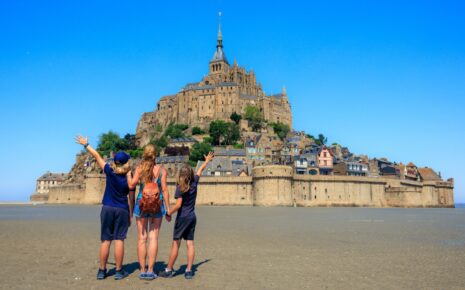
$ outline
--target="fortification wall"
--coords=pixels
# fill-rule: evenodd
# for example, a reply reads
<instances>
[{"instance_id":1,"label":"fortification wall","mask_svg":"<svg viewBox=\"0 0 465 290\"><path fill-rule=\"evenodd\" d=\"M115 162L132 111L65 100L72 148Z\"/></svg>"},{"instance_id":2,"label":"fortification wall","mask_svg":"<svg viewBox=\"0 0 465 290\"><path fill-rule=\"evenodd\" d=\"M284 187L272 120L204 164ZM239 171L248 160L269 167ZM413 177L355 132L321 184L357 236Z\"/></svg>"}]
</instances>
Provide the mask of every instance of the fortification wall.
<instances>
[{"instance_id":1,"label":"fortification wall","mask_svg":"<svg viewBox=\"0 0 465 290\"><path fill-rule=\"evenodd\" d=\"M61 204L80 204L82 200L85 200L86 191L84 186L80 184L66 184L68 185L63 185L51 187L49 191L49 197L47 203L56 204L54 203Z\"/></svg>"},{"instance_id":2,"label":"fortification wall","mask_svg":"<svg viewBox=\"0 0 465 290\"><path fill-rule=\"evenodd\" d=\"M199 205L252 205L252 177L205 177L207 176L201 178L200 184L198 190L196 203ZM170 194L170 199L171 203L175 203L174 195L176 183L176 178L168 178L168 190Z\"/></svg>"},{"instance_id":3,"label":"fortification wall","mask_svg":"<svg viewBox=\"0 0 465 290\"><path fill-rule=\"evenodd\" d=\"M344 176L326 176L294 175L292 167L284 166L258 166L253 169L253 176L247 177L202 177L198 188L197 205L232 205L265 206L301 206L305 207L322 206L355 206L378 207L454 207L453 190L453 182L422 182L391 179ZM84 184L61 185L50 189L48 203L97 204L101 202L105 186L105 175L94 174L86 176ZM168 178L168 187L171 203L175 203L174 195L176 182L176 178Z\"/></svg>"},{"instance_id":4,"label":"fortification wall","mask_svg":"<svg viewBox=\"0 0 465 290\"><path fill-rule=\"evenodd\" d=\"M386 201L384 195L385 181L379 179L358 177L346 176L310 176L294 175L293 192L296 206L359 206L382 207L386 206Z\"/></svg>"}]
</instances>

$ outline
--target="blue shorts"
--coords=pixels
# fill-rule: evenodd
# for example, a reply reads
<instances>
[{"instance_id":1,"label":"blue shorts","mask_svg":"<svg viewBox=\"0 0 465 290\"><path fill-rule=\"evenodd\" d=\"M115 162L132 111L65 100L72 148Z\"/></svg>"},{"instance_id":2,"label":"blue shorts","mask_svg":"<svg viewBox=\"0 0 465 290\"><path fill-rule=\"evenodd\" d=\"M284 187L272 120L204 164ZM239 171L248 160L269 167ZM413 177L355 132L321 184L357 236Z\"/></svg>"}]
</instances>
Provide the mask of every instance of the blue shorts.
<instances>
[{"instance_id":1,"label":"blue shorts","mask_svg":"<svg viewBox=\"0 0 465 290\"><path fill-rule=\"evenodd\" d=\"M161 218L165 215L166 211L165 206L163 200L162 201L161 211L160 212L155 214L145 213L141 213L141 211L139 205L140 200L142 197L142 193L140 192L137 197L135 202L134 211L134 216L137 218L141 218L139 217L146 218Z\"/></svg>"},{"instance_id":2,"label":"blue shorts","mask_svg":"<svg viewBox=\"0 0 465 290\"><path fill-rule=\"evenodd\" d=\"M125 240L127 235L129 224L129 211L126 209L114 207L107 206L103 205L101 211L100 215L101 223L101 241Z\"/></svg>"}]
</instances>

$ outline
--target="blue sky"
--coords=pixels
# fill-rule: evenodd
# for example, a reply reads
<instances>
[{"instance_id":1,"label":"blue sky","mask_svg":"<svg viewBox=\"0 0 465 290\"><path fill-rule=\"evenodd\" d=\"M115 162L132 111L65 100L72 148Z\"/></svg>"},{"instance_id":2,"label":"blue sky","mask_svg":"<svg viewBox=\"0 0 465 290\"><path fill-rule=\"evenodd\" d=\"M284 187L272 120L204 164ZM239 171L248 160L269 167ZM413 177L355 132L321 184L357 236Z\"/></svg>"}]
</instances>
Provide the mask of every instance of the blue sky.
<instances>
[{"instance_id":1,"label":"blue sky","mask_svg":"<svg viewBox=\"0 0 465 290\"><path fill-rule=\"evenodd\" d=\"M93 145L101 133L111 130L121 133L134 132L140 115L155 108L157 100L163 95L175 93L186 83L200 80L208 71L208 62L214 53L219 9L223 12L224 49L229 60L237 59L238 64L254 70L267 93L279 92L285 84L291 102L295 128L314 134L323 133L332 141L349 147L355 153L433 167L445 177L455 177L455 201L465 202L465 180L462 167L465 163L463 128L465 124L465 1L266 1L214 1L1 1L0 7L0 131L2 138L0 149L4 158L0 176L0 200L26 200L34 190L35 179L46 171L69 171L80 148L72 139L76 133L87 134Z\"/></svg>"}]
</instances>

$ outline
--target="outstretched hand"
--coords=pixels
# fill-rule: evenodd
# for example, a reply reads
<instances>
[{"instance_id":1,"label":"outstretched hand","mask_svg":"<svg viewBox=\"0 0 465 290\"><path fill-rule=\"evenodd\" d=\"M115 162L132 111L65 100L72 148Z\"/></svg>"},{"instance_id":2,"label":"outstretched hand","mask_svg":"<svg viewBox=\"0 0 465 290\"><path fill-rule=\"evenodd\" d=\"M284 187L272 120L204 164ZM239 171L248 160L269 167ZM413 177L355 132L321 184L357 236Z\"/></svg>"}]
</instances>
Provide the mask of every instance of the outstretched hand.
<instances>
[{"instance_id":1,"label":"outstretched hand","mask_svg":"<svg viewBox=\"0 0 465 290\"><path fill-rule=\"evenodd\" d=\"M85 145L88 144L88 137L84 137L80 135L77 135L75 138L76 143L81 145Z\"/></svg>"},{"instance_id":2,"label":"outstretched hand","mask_svg":"<svg viewBox=\"0 0 465 290\"><path fill-rule=\"evenodd\" d=\"M209 152L208 155L204 155L205 161L206 162L208 163L209 162L214 158L214 156L213 152Z\"/></svg>"}]
</instances>

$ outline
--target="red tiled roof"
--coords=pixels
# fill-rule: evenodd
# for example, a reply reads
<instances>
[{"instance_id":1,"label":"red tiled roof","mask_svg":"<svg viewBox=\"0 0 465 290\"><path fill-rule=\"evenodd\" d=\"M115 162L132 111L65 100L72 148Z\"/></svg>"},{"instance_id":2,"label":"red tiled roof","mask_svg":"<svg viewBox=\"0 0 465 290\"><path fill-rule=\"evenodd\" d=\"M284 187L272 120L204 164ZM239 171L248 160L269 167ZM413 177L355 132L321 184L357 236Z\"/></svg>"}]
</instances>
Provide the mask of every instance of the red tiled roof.
<instances>
[{"instance_id":1,"label":"red tiled roof","mask_svg":"<svg viewBox=\"0 0 465 290\"><path fill-rule=\"evenodd\" d=\"M422 180L427 180L425 181L434 180L442 180L440 176L431 168L429 168L425 167L427 168L418 168L418 173L419 173Z\"/></svg>"}]
</instances>

